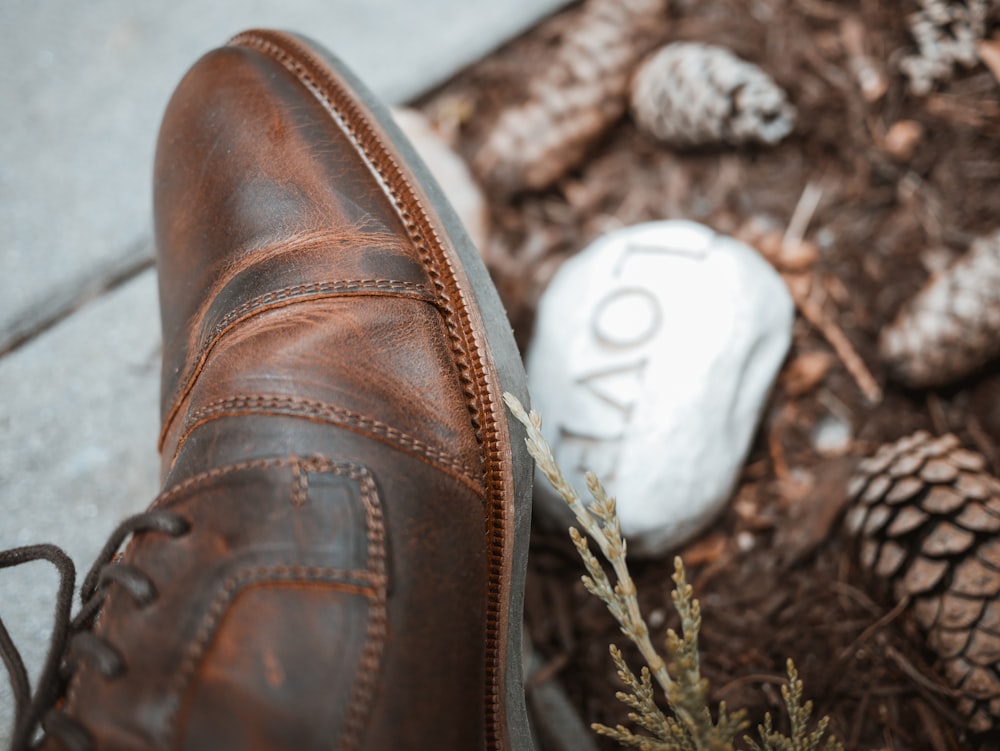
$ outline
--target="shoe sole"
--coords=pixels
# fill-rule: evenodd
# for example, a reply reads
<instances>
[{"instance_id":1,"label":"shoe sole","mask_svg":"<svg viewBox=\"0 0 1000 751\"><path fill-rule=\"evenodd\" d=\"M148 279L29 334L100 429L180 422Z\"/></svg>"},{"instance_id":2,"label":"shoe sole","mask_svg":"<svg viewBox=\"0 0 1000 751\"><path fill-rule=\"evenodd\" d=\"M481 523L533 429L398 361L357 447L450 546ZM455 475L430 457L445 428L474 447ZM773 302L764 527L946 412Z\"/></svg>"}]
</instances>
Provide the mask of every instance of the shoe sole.
<instances>
[{"instance_id":1,"label":"shoe sole","mask_svg":"<svg viewBox=\"0 0 1000 751\"><path fill-rule=\"evenodd\" d=\"M528 405L526 379L509 320L481 257L433 176L393 120L387 108L336 57L303 35L256 29L237 35L228 44L254 49L278 61L311 91L356 146L384 187L409 235L425 256L427 268L442 298L442 305L482 451L486 479L489 581L487 610L486 693L484 700L486 749L532 749L523 690L521 629L524 580L530 529L532 462L525 445L523 427L508 418L501 394L508 391Z\"/></svg>"}]
</instances>

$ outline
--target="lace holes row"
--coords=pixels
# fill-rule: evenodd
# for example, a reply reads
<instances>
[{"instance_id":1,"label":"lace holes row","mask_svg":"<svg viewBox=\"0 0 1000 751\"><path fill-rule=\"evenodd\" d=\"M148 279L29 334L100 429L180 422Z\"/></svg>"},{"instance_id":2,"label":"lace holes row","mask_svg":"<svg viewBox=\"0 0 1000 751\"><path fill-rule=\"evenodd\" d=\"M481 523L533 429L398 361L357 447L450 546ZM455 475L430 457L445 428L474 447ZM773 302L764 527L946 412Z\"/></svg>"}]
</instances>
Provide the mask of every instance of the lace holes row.
<instances>
[{"instance_id":1,"label":"lace holes row","mask_svg":"<svg viewBox=\"0 0 1000 751\"><path fill-rule=\"evenodd\" d=\"M191 524L187 519L173 512L159 512L163 514L161 518L162 530L173 537L180 537L185 535L190 532Z\"/></svg>"},{"instance_id":2,"label":"lace holes row","mask_svg":"<svg viewBox=\"0 0 1000 751\"><path fill-rule=\"evenodd\" d=\"M61 710L51 710L43 717L42 726L47 735L58 738L64 746L72 751L92 751L94 744L93 738L78 722L68 717Z\"/></svg>"},{"instance_id":3,"label":"lace holes row","mask_svg":"<svg viewBox=\"0 0 1000 751\"><path fill-rule=\"evenodd\" d=\"M75 670L75 663L81 654L92 659L94 665L101 674L108 678L116 678L124 672L125 664L120 654L104 640L92 632L86 631L74 636L69 647L74 655L73 665L68 668L71 672Z\"/></svg>"}]
</instances>

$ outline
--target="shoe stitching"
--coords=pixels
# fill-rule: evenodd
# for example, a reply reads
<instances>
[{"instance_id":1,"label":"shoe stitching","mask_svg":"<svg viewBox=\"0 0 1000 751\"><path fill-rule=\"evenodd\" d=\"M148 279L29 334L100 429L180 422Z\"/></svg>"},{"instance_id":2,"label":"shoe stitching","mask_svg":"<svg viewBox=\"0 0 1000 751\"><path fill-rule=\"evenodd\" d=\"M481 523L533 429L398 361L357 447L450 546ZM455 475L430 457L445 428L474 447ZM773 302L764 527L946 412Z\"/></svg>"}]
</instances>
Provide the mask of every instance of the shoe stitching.
<instances>
[{"instance_id":1,"label":"shoe stitching","mask_svg":"<svg viewBox=\"0 0 1000 751\"><path fill-rule=\"evenodd\" d=\"M291 464L295 461L297 457L288 457L286 458L256 459L243 461L204 471L173 485L161 492L153 502L152 507L159 507L170 504L177 496L192 487L202 483L210 481L220 476L234 472L256 469L282 468Z\"/></svg>"},{"instance_id":2,"label":"shoe stitching","mask_svg":"<svg viewBox=\"0 0 1000 751\"><path fill-rule=\"evenodd\" d=\"M361 153L374 175L388 195L407 232L408 237L418 251L426 272L433 282L441 300L454 356L477 437L481 439L476 395L464 333L470 326L463 292L454 281L455 272L450 259L441 251L435 254L433 248L441 248L442 242L426 215L419 200L397 164L375 134L369 133L367 140L352 123L368 124L356 105L346 97L347 101L339 104L307 68L278 44L254 32L248 32L234 37L230 44L246 44L272 57L303 83L309 91L326 105L327 111ZM417 206L420 222L414 218L406 203ZM449 279L443 281L439 264L447 267ZM457 295L461 303L457 310L452 304L452 291ZM454 317L460 317L464 330L457 325ZM400 197L398 187L402 187L408 195ZM373 153L372 146L379 149L380 153ZM386 165L394 174L386 174ZM456 289L449 290L449 281ZM399 186L393 184L393 176Z\"/></svg>"},{"instance_id":3,"label":"shoe stitching","mask_svg":"<svg viewBox=\"0 0 1000 751\"><path fill-rule=\"evenodd\" d=\"M503 462L496 425L487 419L484 425L479 416L495 414L497 406L486 382L482 353L474 338L470 352L465 343L465 334L471 327L465 294L455 281L453 266L411 185L349 93L344 93L341 86L324 74L325 64L317 61L313 53L292 37L274 32L248 32L235 36L229 44L244 44L272 57L296 77L325 104L329 113L364 156L391 199L438 293L473 426L483 454L485 477L491 478L502 472ZM502 620L500 610L506 530L501 483L489 482L489 509L487 516L487 537L490 549L490 591L486 629L488 650L498 650L503 643ZM486 726L487 746L502 747L501 712L502 694L499 659L495 657L487 666ZM320 72L315 77L303 63L268 37L277 37L284 44L294 48ZM437 262L443 264L450 276L447 283L442 280L425 238L429 238L437 250ZM394 187L393 182L402 187L410 204L416 207L420 224L415 220ZM317 78L326 79L327 86L340 93L343 103L340 107ZM458 300L458 308L453 307L450 285ZM361 134L351 123L360 124L367 133ZM369 143L380 152L373 156Z\"/></svg>"},{"instance_id":4,"label":"shoe stitching","mask_svg":"<svg viewBox=\"0 0 1000 751\"><path fill-rule=\"evenodd\" d=\"M295 469L343 476L358 482L362 503L365 509L368 560L366 569L349 569L291 564L276 564L256 566L237 571L223 583L205 614L194 639L187 649L171 691L175 701L168 720L166 746L172 747L180 702L226 611L237 596L254 585L286 581L318 581L330 583L357 583L369 602L368 626L351 698L345 718L345 728L340 748L349 751L359 748L360 739L373 699L387 631L386 603L387 589L385 534L381 505L373 478L364 466L348 462L335 462L319 457L289 457L282 459L245 462L204 472L171 489L168 495L173 498L193 485L230 472L264 466L291 466Z\"/></svg>"},{"instance_id":5,"label":"shoe stitching","mask_svg":"<svg viewBox=\"0 0 1000 751\"><path fill-rule=\"evenodd\" d=\"M256 395L237 395L212 402L195 411L187 420L187 428L178 441L174 454L174 461L185 442L198 427L213 420L238 414L286 414L299 415L340 425L379 438L446 470L481 495L483 490L480 474L454 456L386 423L328 403L288 396L260 394Z\"/></svg>"},{"instance_id":6,"label":"shoe stitching","mask_svg":"<svg viewBox=\"0 0 1000 751\"><path fill-rule=\"evenodd\" d=\"M308 498L309 487L308 474L299 461L292 464L293 478L292 492L290 502L293 507L300 507L304 505Z\"/></svg>"},{"instance_id":7,"label":"shoe stitching","mask_svg":"<svg viewBox=\"0 0 1000 751\"><path fill-rule=\"evenodd\" d=\"M421 283L379 279L354 279L298 284L270 291L245 302L225 315L213 328L205 342L199 349L190 372L179 381L170 400L171 408L163 422L157 447L162 450L167 435L179 411L181 403L191 391L211 352L232 326L253 315L301 301L346 295L380 295L411 298L436 303L437 299L427 287Z\"/></svg>"},{"instance_id":8,"label":"shoe stitching","mask_svg":"<svg viewBox=\"0 0 1000 751\"><path fill-rule=\"evenodd\" d=\"M299 284L268 292L242 304L228 313L215 327L212 336L216 336L233 322L248 312L260 306L292 297L335 291L344 291L355 289L369 291L378 290L415 292L417 297L433 300L433 296L423 283L376 279L360 279L358 280L342 280L331 282L307 283Z\"/></svg>"},{"instance_id":9,"label":"shoe stitching","mask_svg":"<svg viewBox=\"0 0 1000 751\"><path fill-rule=\"evenodd\" d=\"M367 525L369 560L369 569L377 574L376 597L370 599L368 623L365 646L362 651L354 686L354 693L348 706L345 723L345 731L341 744L342 751L355 751L361 747L360 739L370 714L377 686L382 653L388 633L387 612L387 585L385 531L381 507L373 477L364 468L355 466L358 481L362 491L362 499L371 522Z\"/></svg>"},{"instance_id":10,"label":"shoe stitching","mask_svg":"<svg viewBox=\"0 0 1000 751\"><path fill-rule=\"evenodd\" d=\"M281 260L290 256L298 258L309 257L318 252L323 255L361 244L366 245L372 250L402 251L405 246L394 233L381 230L366 218L360 218L354 224L300 231L286 236L276 243L233 252L222 263L202 298L202 303L190 320L203 323L215 300L233 281L250 270L277 265L287 265ZM199 340L198 335L205 333L192 326L191 337L188 342L187 351L196 351Z\"/></svg>"},{"instance_id":11,"label":"shoe stitching","mask_svg":"<svg viewBox=\"0 0 1000 751\"><path fill-rule=\"evenodd\" d=\"M179 495L190 488L218 477L233 472L257 469L279 468L290 465L297 457L262 459L247 460L201 472L161 492L151 504L150 509L160 508L170 504ZM66 700L66 711L72 714L76 704L80 678L78 673L73 678L67 689ZM99 633L101 626L103 613L116 596L112 591L105 601L94 625L94 632ZM127 559L138 541L133 536L118 559Z\"/></svg>"},{"instance_id":12,"label":"shoe stitching","mask_svg":"<svg viewBox=\"0 0 1000 751\"><path fill-rule=\"evenodd\" d=\"M168 692L172 696L168 715L165 719L166 735L164 747L175 747L176 724L184 696L224 616L238 596L255 586L278 583L303 582L353 586L357 590L351 593L366 597L370 603L379 598L379 588L384 586L383 582L369 571L289 564L274 564L242 569L236 572L222 583L199 625L193 640L184 653L176 679L172 682ZM367 633L365 649L369 649Z\"/></svg>"}]
</instances>

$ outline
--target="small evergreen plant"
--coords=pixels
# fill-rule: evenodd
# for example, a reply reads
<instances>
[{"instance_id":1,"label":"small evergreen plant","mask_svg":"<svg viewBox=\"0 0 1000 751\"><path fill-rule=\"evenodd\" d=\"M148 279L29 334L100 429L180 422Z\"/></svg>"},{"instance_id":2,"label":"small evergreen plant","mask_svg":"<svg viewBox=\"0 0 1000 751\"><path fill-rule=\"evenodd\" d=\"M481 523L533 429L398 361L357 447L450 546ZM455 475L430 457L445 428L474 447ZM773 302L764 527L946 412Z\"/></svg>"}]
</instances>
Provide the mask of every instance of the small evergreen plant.
<instances>
[{"instance_id":1,"label":"small evergreen plant","mask_svg":"<svg viewBox=\"0 0 1000 751\"><path fill-rule=\"evenodd\" d=\"M639 734L621 724L613 728L595 722L594 732L617 740L621 745L643 751L734 751L737 736L748 727L744 710L730 712L723 701L713 711L709 704L709 682L701 676L698 641L701 622L700 605L687 581L681 558L675 558L673 604L681 619L681 634L668 630L665 646L666 659L662 658L650 640L649 629L639 609L636 588L626 564L626 542L622 536L615 504L594 473L587 473L587 487L594 501L585 506L575 489L568 484L541 432L541 418L535 411L528 413L517 398L507 393L503 398L514 417L525 426L527 447L542 473L571 509L584 534L574 526L568 531L588 573L581 579L588 591L602 600L621 627L622 633L636 645L645 663L637 677L616 645L609 649L620 678L628 690L615 694L630 709L629 720L648 734ZM827 736L828 717L822 718L810 733L812 702L803 702L803 685L790 659L787 664L789 683L781 688L790 722L791 737L774 729L769 713L758 729L759 741L742 736L752 751L818 751L825 737L824 751L843 751L843 746L833 735ZM596 544L603 558L611 565L615 580L613 584L590 548L588 537ZM654 680L664 693L668 712L663 712L654 699Z\"/></svg>"}]
</instances>

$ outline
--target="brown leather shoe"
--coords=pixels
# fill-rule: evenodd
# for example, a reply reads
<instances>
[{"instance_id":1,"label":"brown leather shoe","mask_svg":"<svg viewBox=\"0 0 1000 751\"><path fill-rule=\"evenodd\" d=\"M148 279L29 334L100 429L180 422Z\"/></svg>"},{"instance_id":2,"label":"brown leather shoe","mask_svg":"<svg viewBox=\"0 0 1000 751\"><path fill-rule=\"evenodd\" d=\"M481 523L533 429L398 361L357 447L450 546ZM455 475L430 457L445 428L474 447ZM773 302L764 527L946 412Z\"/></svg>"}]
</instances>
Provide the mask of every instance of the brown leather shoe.
<instances>
[{"instance_id":1,"label":"brown leather shoe","mask_svg":"<svg viewBox=\"0 0 1000 751\"><path fill-rule=\"evenodd\" d=\"M73 674L59 708L46 722L51 747L110 749L528 749L520 671L520 617L530 497L531 463L505 415L501 394L506 390L525 398L524 375L507 320L482 262L434 182L379 103L332 57L304 38L270 31L250 31L201 59L181 82L165 114L156 158L155 211L164 340L161 443L164 490L150 509L120 529L109 543L108 559L128 533L135 533L120 561L96 570L84 584L85 607L68 651Z\"/></svg>"}]
</instances>

